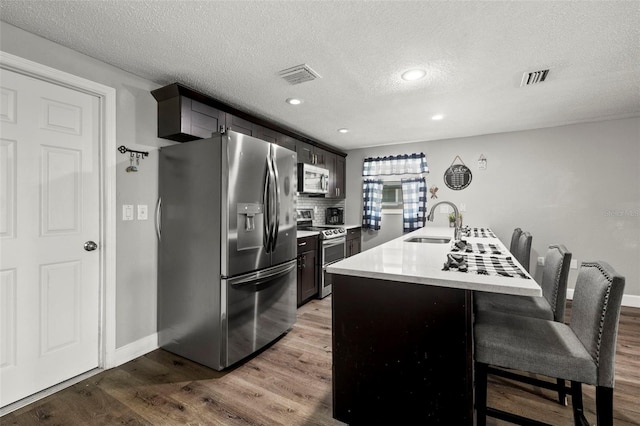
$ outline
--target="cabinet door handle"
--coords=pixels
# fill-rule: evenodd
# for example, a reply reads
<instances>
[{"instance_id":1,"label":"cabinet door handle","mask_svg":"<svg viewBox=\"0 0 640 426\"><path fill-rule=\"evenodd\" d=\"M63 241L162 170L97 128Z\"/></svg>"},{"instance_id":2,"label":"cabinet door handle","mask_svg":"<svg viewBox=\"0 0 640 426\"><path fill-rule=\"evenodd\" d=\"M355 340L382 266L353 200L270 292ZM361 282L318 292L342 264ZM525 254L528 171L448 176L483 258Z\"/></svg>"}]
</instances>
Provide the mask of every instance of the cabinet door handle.
<instances>
[{"instance_id":1,"label":"cabinet door handle","mask_svg":"<svg viewBox=\"0 0 640 426\"><path fill-rule=\"evenodd\" d=\"M298 243L298 245L299 247L307 245L307 242L300 242L302 243Z\"/></svg>"}]
</instances>

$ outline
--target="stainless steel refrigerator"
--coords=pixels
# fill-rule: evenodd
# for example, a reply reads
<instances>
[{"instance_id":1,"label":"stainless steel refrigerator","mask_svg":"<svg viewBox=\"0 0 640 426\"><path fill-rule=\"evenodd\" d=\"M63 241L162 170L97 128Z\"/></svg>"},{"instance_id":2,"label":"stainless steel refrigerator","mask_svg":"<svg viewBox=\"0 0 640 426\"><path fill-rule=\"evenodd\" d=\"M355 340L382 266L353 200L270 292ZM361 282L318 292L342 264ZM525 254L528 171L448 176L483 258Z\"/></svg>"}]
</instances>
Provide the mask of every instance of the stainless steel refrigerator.
<instances>
[{"instance_id":1,"label":"stainless steel refrigerator","mask_svg":"<svg viewBox=\"0 0 640 426\"><path fill-rule=\"evenodd\" d=\"M159 200L157 210L159 250L158 323L159 343L164 349L220 371L246 357L276 339L292 327L296 317L296 187L296 153L283 147L241 134L230 131L209 138L163 148L160 152Z\"/></svg>"}]
</instances>

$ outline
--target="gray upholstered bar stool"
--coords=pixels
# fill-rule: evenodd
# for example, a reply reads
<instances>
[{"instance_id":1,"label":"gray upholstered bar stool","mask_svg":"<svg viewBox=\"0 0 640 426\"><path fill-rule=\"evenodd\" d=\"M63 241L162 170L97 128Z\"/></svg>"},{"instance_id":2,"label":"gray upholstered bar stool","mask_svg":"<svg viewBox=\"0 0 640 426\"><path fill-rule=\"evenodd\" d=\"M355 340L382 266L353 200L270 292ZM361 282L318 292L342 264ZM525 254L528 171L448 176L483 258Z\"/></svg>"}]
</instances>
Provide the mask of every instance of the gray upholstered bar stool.
<instances>
[{"instance_id":1,"label":"gray upholstered bar stool","mask_svg":"<svg viewBox=\"0 0 640 426\"><path fill-rule=\"evenodd\" d=\"M520 236L522 232L521 228L515 228L512 234L510 246L510 252L515 255L518 249L518 245Z\"/></svg>"},{"instance_id":2,"label":"gray upholstered bar stool","mask_svg":"<svg viewBox=\"0 0 640 426\"><path fill-rule=\"evenodd\" d=\"M543 296L539 297L510 295L478 292L474 294L474 307L476 316L480 317L486 312L494 311L511 314L556 321L563 323L565 315L567 284L571 259L572 255L564 245L550 245L545 255L541 285ZM529 377L498 369L490 368L488 373L524 382L529 382ZM556 379L556 389L558 393L558 403L566 405L566 391L564 379Z\"/></svg>"},{"instance_id":3,"label":"gray upholstered bar stool","mask_svg":"<svg viewBox=\"0 0 640 426\"><path fill-rule=\"evenodd\" d=\"M530 256L532 240L532 235L528 232L523 231L519 238L517 251L514 255L520 264L524 267L527 272L529 272L530 262Z\"/></svg>"},{"instance_id":4,"label":"gray upholstered bar stool","mask_svg":"<svg viewBox=\"0 0 640 426\"><path fill-rule=\"evenodd\" d=\"M541 297L509 295L492 293L485 293L479 292L474 295L474 300L476 315L480 315L484 311L496 311L507 313L563 322L565 313L567 284L570 264L572 255L565 246L559 245L549 245L545 257L541 285L543 296Z\"/></svg>"},{"instance_id":5,"label":"gray upholstered bar stool","mask_svg":"<svg viewBox=\"0 0 640 426\"><path fill-rule=\"evenodd\" d=\"M575 424L586 424L582 401L582 383L596 385L596 400L597 422L599 426L613 425L613 397L615 356L618 325L625 280L606 262L582 263L578 276L573 300L570 326L559 322L493 312L488 312L477 318L474 328L475 338L476 402L478 425L486 425L486 415L520 424L543 424L522 417L486 406L487 394L487 370L492 365L552 377L570 380L573 410Z\"/></svg>"}]
</instances>

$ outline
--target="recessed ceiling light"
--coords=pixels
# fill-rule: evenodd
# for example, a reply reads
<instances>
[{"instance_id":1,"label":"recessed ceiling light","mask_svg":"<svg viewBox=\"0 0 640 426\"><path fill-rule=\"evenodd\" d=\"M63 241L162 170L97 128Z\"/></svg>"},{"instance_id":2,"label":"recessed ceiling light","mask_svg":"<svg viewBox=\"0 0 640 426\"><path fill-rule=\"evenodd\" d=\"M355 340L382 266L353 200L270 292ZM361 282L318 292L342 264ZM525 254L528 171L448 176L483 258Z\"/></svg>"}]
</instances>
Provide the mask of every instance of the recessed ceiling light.
<instances>
[{"instance_id":1,"label":"recessed ceiling light","mask_svg":"<svg viewBox=\"0 0 640 426\"><path fill-rule=\"evenodd\" d=\"M343 133L347 133L350 131L346 128L341 128L337 130L339 132L345 134Z\"/></svg>"},{"instance_id":2,"label":"recessed ceiling light","mask_svg":"<svg viewBox=\"0 0 640 426\"><path fill-rule=\"evenodd\" d=\"M432 115L432 120L441 120L443 119L443 115L442 114L438 114L433 116Z\"/></svg>"},{"instance_id":3,"label":"recessed ceiling light","mask_svg":"<svg viewBox=\"0 0 640 426\"><path fill-rule=\"evenodd\" d=\"M426 75L426 71L425 71L421 69L414 69L404 72L401 76L401 78L407 81L412 81L417 80L422 78Z\"/></svg>"},{"instance_id":4,"label":"recessed ceiling light","mask_svg":"<svg viewBox=\"0 0 640 426\"><path fill-rule=\"evenodd\" d=\"M302 103L302 100L295 98L290 98L286 99L286 102L292 105L298 105Z\"/></svg>"}]
</instances>

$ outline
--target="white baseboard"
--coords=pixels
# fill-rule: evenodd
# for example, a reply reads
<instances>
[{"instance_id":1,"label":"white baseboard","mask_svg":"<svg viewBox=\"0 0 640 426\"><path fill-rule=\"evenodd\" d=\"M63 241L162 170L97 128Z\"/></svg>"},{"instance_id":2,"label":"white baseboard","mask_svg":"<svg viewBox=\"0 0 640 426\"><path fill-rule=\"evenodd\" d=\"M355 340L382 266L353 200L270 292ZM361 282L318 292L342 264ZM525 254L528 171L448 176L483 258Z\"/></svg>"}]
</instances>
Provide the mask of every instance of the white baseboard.
<instances>
[{"instance_id":1,"label":"white baseboard","mask_svg":"<svg viewBox=\"0 0 640 426\"><path fill-rule=\"evenodd\" d=\"M158 348L158 335L156 333L116 349L114 359L114 365L105 366L105 369L113 368L146 354ZM97 368L53 386L16 402L0 408L0 417L55 393L105 370Z\"/></svg>"},{"instance_id":2,"label":"white baseboard","mask_svg":"<svg viewBox=\"0 0 640 426\"><path fill-rule=\"evenodd\" d=\"M153 334L116 349L114 363L113 367L116 367L148 353L158 348L158 337L157 332Z\"/></svg>"},{"instance_id":3,"label":"white baseboard","mask_svg":"<svg viewBox=\"0 0 640 426\"><path fill-rule=\"evenodd\" d=\"M623 295L622 302L622 306L626 306L631 307L640 308L640 296L632 295ZM567 289L567 299L572 300L573 298L574 289Z\"/></svg>"},{"instance_id":4,"label":"white baseboard","mask_svg":"<svg viewBox=\"0 0 640 426\"><path fill-rule=\"evenodd\" d=\"M10 413L42 399L82 381L95 375L103 371L102 369L96 368L65 381L55 385L10 404L0 408L0 418Z\"/></svg>"}]
</instances>

